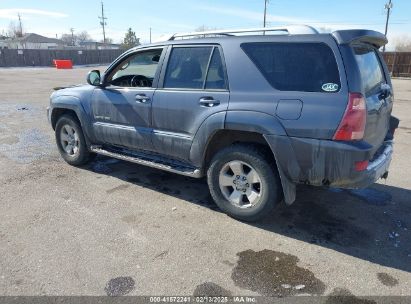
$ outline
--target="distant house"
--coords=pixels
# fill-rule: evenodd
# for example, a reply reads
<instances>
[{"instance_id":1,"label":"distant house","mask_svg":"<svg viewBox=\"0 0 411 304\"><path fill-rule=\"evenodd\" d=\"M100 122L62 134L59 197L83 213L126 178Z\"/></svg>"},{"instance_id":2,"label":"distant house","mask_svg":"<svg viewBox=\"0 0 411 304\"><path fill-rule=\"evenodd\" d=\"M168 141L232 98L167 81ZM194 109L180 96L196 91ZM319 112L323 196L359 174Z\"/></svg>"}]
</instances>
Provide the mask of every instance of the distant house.
<instances>
[{"instance_id":1,"label":"distant house","mask_svg":"<svg viewBox=\"0 0 411 304\"><path fill-rule=\"evenodd\" d=\"M8 48L8 44L6 39L0 39L0 50L2 49L6 49Z\"/></svg>"},{"instance_id":2,"label":"distant house","mask_svg":"<svg viewBox=\"0 0 411 304\"><path fill-rule=\"evenodd\" d=\"M9 49L58 49L63 47L64 43L62 40L54 38L50 38L33 33L27 33L22 37L5 40Z\"/></svg>"},{"instance_id":3,"label":"distant house","mask_svg":"<svg viewBox=\"0 0 411 304\"><path fill-rule=\"evenodd\" d=\"M119 44L105 43L93 41L82 41L84 42L80 42L79 45L82 49L91 50L112 49L120 49L121 45Z\"/></svg>"}]
</instances>

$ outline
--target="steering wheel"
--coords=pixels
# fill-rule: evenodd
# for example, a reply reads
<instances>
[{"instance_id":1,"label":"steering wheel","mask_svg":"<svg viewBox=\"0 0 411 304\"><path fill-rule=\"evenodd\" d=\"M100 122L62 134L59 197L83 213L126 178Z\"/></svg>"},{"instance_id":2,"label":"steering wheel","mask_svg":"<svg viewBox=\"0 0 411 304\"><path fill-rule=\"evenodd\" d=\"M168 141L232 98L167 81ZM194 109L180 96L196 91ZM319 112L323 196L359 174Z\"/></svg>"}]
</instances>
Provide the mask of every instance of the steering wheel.
<instances>
[{"instance_id":1,"label":"steering wheel","mask_svg":"<svg viewBox=\"0 0 411 304\"><path fill-rule=\"evenodd\" d=\"M151 85L151 80L148 78L142 75L136 75L131 78L130 85L132 87L150 87Z\"/></svg>"}]
</instances>

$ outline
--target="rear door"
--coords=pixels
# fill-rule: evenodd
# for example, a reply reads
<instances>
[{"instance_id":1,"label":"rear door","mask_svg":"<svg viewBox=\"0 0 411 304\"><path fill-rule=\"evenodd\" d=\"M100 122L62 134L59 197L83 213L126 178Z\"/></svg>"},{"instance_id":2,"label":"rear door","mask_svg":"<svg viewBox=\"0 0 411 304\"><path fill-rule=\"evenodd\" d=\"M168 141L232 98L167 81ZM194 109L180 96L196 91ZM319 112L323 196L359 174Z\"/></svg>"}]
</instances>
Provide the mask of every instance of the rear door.
<instances>
[{"instance_id":1,"label":"rear door","mask_svg":"<svg viewBox=\"0 0 411 304\"><path fill-rule=\"evenodd\" d=\"M166 68L162 69L159 87L154 94L152 109L153 146L156 152L183 160L188 160L193 138L203 122L210 116L216 113L228 110L229 93L225 68L221 47L213 45L184 45L182 46L174 46L171 50L165 63Z\"/></svg>"},{"instance_id":2,"label":"rear door","mask_svg":"<svg viewBox=\"0 0 411 304\"><path fill-rule=\"evenodd\" d=\"M353 45L354 56L358 66L362 82L363 92L365 95L367 106L367 120L364 138L365 141L374 146L375 151L383 142L389 129L389 123L392 110L393 99L390 86L389 75L385 75L381 60L377 49L371 46L364 44Z\"/></svg>"}]
</instances>

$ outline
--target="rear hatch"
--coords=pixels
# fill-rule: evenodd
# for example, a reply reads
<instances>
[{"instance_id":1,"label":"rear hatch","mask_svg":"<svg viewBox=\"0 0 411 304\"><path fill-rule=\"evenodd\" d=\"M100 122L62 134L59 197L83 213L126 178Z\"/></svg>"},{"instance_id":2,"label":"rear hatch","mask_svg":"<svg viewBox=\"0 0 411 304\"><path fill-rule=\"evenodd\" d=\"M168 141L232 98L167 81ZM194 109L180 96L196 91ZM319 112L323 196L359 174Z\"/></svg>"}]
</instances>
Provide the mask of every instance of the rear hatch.
<instances>
[{"instance_id":1,"label":"rear hatch","mask_svg":"<svg viewBox=\"0 0 411 304\"><path fill-rule=\"evenodd\" d=\"M344 30L331 33L339 45L344 62L350 93L365 99L366 109L365 129L362 139L373 147L371 149L372 157L382 145L386 139L392 137L393 130L391 130L393 125L391 115L393 104L393 94L390 76L387 68L381 55L378 50L380 48L388 42L385 36L381 33L369 30Z\"/></svg>"},{"instance_id":2,"label":"rear hatch","mask_svg":"<svg viewBox=\"0 0 411 304\"><path fill-rule=\"evenodd\" d=\"M390 77L385 71L383 67L383 61L376 48L370 45L358 43L352 46L359 71L362 84L362 93L366 100L367 116L366 121L366 125L363 139L373 146L374 153L381 145L384 141L390 128L390 120L393 103L393 98Z\"/></svg>"}]
</instances>

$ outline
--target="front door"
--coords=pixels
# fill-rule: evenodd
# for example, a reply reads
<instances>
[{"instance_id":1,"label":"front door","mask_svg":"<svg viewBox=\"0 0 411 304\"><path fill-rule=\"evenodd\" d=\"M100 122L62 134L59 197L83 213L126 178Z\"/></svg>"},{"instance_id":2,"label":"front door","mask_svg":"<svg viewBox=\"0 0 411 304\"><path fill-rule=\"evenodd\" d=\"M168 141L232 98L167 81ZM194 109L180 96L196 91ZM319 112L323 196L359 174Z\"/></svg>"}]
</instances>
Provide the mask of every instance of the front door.
<instances>
[{"instance_id":1,"label":"front door","mask_svg":"<svg viewBox=\"0 0 411 304\"><path fill-rule=\"evenodd\" d=\"M133 53L127 56L108 71L105 77L105 86L96 88L93 93L91 104L94 121L93 126L96 138L104 144L119 146L137 150L152 150L151 136L152 132L151 127L151 109L153 97L155 89L155 83L158 77L160 60L163 49L158 47L157 49L143 50Z\"/></svg>"},{"instance_id":2,"label":"front door","mask_svg":"<svg viewBox=\"0 0 411 304\"><path fill-rule=\"evenodd\" d=\"M177 159L188 160L192 143L197 131L205 120L210 116L218 112L226 111L228 107L229 95L225 66L222 59L222 53L220 47L207 45L203 46L177 46L173 47L167 61L167 68L162 73L160 84L154 95L152 117L153 135L152 139L154 148L157 152Z\"/></svg>"}]
</instances>

